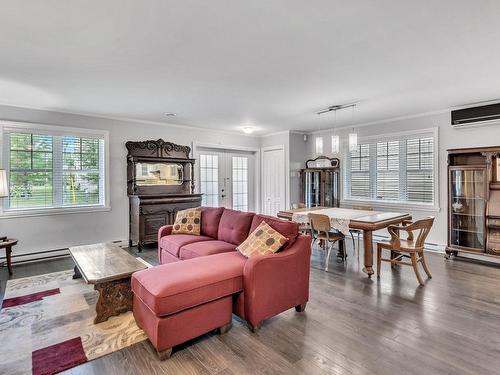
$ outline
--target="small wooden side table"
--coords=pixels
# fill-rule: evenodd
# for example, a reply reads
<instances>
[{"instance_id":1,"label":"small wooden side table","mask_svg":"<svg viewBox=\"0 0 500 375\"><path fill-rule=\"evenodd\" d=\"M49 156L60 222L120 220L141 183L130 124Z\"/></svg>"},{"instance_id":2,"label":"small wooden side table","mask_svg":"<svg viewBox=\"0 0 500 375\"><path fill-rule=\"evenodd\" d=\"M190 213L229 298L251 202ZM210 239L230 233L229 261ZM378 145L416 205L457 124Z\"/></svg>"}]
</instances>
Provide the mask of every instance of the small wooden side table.
<instances>
[{"instance_id":1,"label":"small wooden side table","mask_svg":"<svg viewBox=\"0 0 500 375\"><path fill-rule=\"evenodd\" d=\"M11 261L12 246L14 246L18 243L18 239L10 239L3 237L5 238L0 238L0 249L6 249L6 258L9 275L13 275Z\"/></svg>"}]
</instances>

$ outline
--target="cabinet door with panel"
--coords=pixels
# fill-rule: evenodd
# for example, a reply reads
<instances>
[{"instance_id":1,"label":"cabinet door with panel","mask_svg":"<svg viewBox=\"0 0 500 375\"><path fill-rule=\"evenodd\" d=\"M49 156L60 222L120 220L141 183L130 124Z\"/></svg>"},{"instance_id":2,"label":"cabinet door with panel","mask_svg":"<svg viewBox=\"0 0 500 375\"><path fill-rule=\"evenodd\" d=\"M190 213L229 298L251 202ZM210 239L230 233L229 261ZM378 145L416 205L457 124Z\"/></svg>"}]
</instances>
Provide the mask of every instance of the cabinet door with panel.
<instances>
[{"instance_id":1,"label":"cabinet door with panel","mask_svg":"<svg viewBox=\"0 0 500 375\"><path fill-rule=\"evenodd\" d=\"M461 167L459 166L449 167L449 243L450 247L455 247L459 249L466 249L470 251L485 252L486 227L485 218L488 180L486 168L481 166L475 167L467 166Z\"/></svg>"}]
</instances>

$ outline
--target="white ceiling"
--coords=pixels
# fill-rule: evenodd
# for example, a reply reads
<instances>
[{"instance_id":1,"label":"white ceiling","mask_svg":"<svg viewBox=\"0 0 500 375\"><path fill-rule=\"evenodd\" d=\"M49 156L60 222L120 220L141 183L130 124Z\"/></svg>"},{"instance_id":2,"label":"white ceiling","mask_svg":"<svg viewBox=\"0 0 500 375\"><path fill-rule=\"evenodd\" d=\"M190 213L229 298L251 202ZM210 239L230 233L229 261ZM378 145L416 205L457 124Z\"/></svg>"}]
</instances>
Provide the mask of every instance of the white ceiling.
<instances>
[{"instance_id":1,"label":"white ceiling","mask_svg":"<svg viewBox=\"0 0 500 375\"><path fill-rule=\"evenodd\" d=\"M361 123L431 111L469 103L500 98L500 22L500 0L470 0L398 0L358 1L330 0L208 1L82 0L0 1L0 103L5 104L108 116L177 123L210 128L237 130L247 123L253 123L261 134L287 129L314 130L333 126L333 115L316 116L314 112L329 105L360 101L355 111L345 110L338 115L337 124ZM179 113L173 120L161 114L167 111Z\"/></svg>"}]
</instances>

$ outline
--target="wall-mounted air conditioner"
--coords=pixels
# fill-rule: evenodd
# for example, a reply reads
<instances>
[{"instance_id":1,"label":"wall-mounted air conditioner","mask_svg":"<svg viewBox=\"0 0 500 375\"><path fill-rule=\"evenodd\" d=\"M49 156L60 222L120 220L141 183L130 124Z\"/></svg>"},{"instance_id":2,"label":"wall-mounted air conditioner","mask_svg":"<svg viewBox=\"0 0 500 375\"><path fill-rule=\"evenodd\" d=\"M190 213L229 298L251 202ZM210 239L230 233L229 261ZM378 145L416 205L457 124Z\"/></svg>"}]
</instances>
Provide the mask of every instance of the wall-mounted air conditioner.
<instances>
[{"instance_id":1,"label":"wall-mounted air conditioner","mask_svg":"<svg viewBox=\"0 0 500 375\"><path fill-rule=\"evenodd\" d=\"M451 111L451 125L456 128L463 127L500 124L500 102L499 103L487 105L456 110Z\"/></svg>"}]
</instances>

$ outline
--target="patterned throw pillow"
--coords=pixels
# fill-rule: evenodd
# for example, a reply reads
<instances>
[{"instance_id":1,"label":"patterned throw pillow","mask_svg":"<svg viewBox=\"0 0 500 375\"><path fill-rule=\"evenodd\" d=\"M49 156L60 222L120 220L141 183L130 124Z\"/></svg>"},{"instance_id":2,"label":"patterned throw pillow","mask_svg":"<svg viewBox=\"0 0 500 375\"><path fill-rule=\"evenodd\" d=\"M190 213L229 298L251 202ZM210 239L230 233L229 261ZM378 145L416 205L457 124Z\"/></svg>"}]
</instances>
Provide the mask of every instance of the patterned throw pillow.
<instances>
[{"instance_id":1,"label":"patterned throw pillow","mask_svg":"<svg viewBox=\"0 0 500 375\"><path fill-rule=\"evenodd\" d=\"M183 210L177 212L176 218L172 230L172 234L183 234L200 235L201 212L201 208L195 208L191 209Z\"/></svg>"},{"instance_id":2,"label":"patterned throw pillow","mask_svg":"<svg viewBox=\"0 0 500 375\"><path fill-rule=\"evenodd\" d=\"M264 220L248 237L245 241L238 246L237 249L240 253L247 257L258 255L268 255L276 252L289 240L270 226Z\"/></svg>"}]
</instances>

